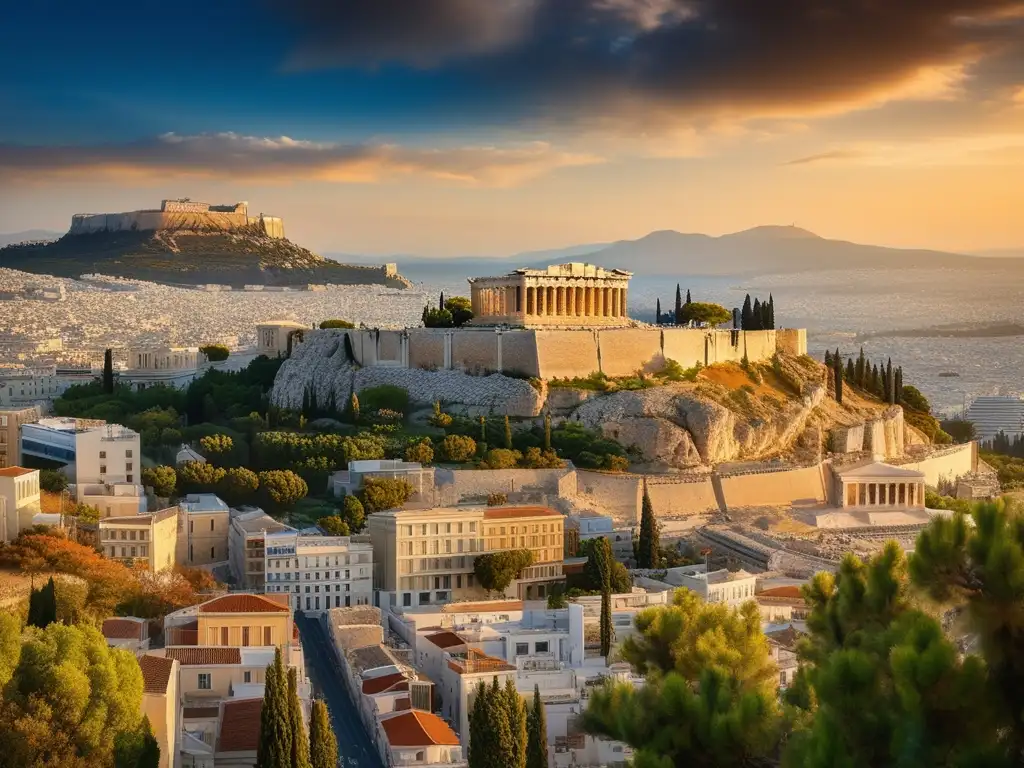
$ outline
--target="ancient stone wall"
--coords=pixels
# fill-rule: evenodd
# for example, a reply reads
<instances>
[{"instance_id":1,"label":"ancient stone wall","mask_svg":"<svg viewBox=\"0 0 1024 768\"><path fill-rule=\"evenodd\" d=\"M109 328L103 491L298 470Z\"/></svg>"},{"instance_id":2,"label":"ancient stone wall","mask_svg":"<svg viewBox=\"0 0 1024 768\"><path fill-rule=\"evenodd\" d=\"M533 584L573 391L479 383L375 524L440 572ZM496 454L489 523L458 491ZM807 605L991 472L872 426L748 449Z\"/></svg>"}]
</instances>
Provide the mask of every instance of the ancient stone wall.
<instances>
[{"instance_id":1,"label":"ancient stone wall","mask_svg":"<svg viewBox=\"0 0 1024 768\"><path fill-rule=\"evenodd\" d=\"M600 370L609 377L621 377L633 375L638 371L654 372L665 366L661 346L661 334L658 330L635 329L603 329L597 333L600 355Z\"/></svg>"},{"instance_id":2,"label":"ancient stone wall","mask_svg":"<svg viewBox=\"0 0 1024 768\"><path fill-rule=\"evenodd\" d=\"M730 509L757 506L780 505L809 505L824 502L828 496L821 465L816 465L811 467L777 471L767 471L718 477L715 482L719 484L726 507Z\"/></svg>"},{"instance_id":3,"label":"ancient stone wall","mask_svg":"<svg viewBox=\"0 0 1024 768\"><path fill-rule=\"evenodd\" d=\"M599 370L597 335L592 330L572 330L566 331L550 330L533 331L537 348L538 369L541 378L573 378L579 376L584 377Z\"/></svg>"},{"instance_id":4,"label":"ancient stone wall","mask_svg":"<svg viewBox=\"0 0 1024 768\"><path fill-rule=\"evenodd\" d=\"M806 329L779 329L775 331L777 348L781 352L795 356L807 355L807 333Z\"/></svg>"},{"instance_id":5,"label":"ancient stone wall","mask_svg":"<svg viewBox=\"0 0 1024 768\"><path fill-rule=\"evenodd\" d=\"M499 363L498 334L486 331L481 332L469 331L464 333L460 332L451 334L451 351L453 367L469 371L486 372L500 370Z\"/></svg>"},{"instance_id":6,"label":"ancient stone wall","mask_svg":"<svg viewBox=\"0 0 1024 768\"><path fill-rule=\"evenodd\" d=\"M661 331L663 342L663 357L677 362L684 368L691 368L698 364L706 365L706 334L702 332L696 332L690 329L665 327Z\"/></svg>"},{"instance_id":7,"label":"ancient stone wall","mask_svg":"<svg viewBox=\"0 0 1024 768\"><path fill-rule=\"evenodd\" d=\"M435 471L435 484L445 503L456 503L464 498L485 496L492 493L518 493L526 491L539 491L550 495L570 496L575 494L575 470L571 466L563 469L516 469L494 470L454 470L439 468Z\"/></svg>"},{"instance_id":8,"label":"ancient stone wall","mask_svg":"<svg viewBox=\"0 0 1024 768\"><path fill-rule=\"evenodd\" d=\"M692 514L701 514L720 510L710 475L699 478L678 479L670 475L663 476L651 476L647 478L648 493L657 516L673 517Z\"/></svg>"},{"instance_id":9,"label":"ancient stone wall","mask_svg":"<svg viewBox=\"0 0 1024 768\"><path fill-rule=\"evenodd\" d=\"M408 330L409 338L409 367L431 370L444 368L445 333L444 329L425 329L412 329Z\"/></svg>"},{"instance_id":10,"label":"ancient stone wall","mask_svg":"<svg viewBox=\"0 0 1024 768\"><path fill-rule=\"evenodd\" d=\"M75 235L102 232L154 231L158 230L212 232L228 232L253 227L261 228L269 237L284 238L283 220L275 217L248 217L245 212L185 212L150 210L103 214L77 214L73 216L69 234Z\"/></svg>"},{"instance_id":11,"label":"ancient stone wall","mask_svg":"<svg viewBox=\"0 0 1024 768\"><path fill-rule=\"evenodd\" d=\"M590 500L597 511L611 516L621 524L633 525L638 521L642 495L640 479L638 475L604 473L577 469L577 497L579 502L584 505Z\"/></svg>"},{"instance_id":12,"label":"ancient stone wall","mask_svg":"<svg viewBox=\"0 0 1024 768\"><path fill-rule=\"evenodd\" d=\"M502 371L512 371L535 377L540 377L540 369L538 363L538 346L532 331L509 331L501 334L502 366Z\"/></svg>"},{"instance_id":13,"label":"ancient stone wall","mask_svg":"<svg viewBox=\"0 0 1024 768\"><path fill-rule=\"evenodd\" d=\"M935 450L931 456L920 460L898 465L904 468L917 470L924 473L926 485L936 487L952 484L959 478L976 471L976 453L973 442Z\"/></svg>"}]
</instances>

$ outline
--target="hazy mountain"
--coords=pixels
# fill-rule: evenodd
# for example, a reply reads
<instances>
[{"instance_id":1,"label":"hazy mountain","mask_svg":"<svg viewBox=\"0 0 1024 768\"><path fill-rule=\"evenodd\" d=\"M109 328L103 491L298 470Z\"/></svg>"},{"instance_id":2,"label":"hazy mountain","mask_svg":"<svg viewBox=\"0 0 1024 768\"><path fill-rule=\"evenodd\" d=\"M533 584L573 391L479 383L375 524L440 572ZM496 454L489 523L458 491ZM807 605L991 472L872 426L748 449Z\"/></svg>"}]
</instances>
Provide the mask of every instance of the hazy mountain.
<instances>
[{"instance_id":1,"label":"hazy mountain","mask_svg":"<svg viewBox=\"0 0 1024 768\"><path fill-rule=\"evenodd\" d=\"M728 275L747 276L759 274L850 269L883 269L994 268L993 260L970 255L920 249L899 249L827 239L795 226L763 226L718 237L665 230L653 232L637 240L522 253L507 257L423 258L412 256L396 256L372 261L397 261L403 276L416 281L460 280L466 277L499 273L522 267L535 267L571 260L631 270L639 276L717 276ZM1000 259L999 269L1024 269L1023 259ZM358 264L358 257L331 255Z\"/></svg>"},{"instance_id":2,"label":"hazy mountain","mask_svg":"<svg viewBox=\"0 0 1024 768\"><path fill-rule=\"evenodd\" d=\"M35 241L46 240L52 240L60 238L63 234L62 232L36 229L12 233L0 233L0 247L12 244Z\"/></svg>"}]
</instances>

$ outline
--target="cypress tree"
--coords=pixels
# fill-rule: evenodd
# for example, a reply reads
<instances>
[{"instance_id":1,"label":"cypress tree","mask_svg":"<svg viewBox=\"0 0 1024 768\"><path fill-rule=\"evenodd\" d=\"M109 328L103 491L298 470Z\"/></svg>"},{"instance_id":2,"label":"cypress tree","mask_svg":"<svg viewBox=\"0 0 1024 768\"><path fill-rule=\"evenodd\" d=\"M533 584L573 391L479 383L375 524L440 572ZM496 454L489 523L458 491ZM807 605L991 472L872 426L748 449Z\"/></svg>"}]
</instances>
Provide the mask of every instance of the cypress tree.
<instances>
[{"instance_id":1,"label":"cypress tree","mask_svg":"<svg viewBox=\"0 0 1024 768\"><path fill-rule=\"evenodd\" d=\"M762 330L771 330L771 326L769 314L769 307L767 302L762 302L761 308L762 316Z\"/></svg>"},{"instance_id":2,"label":"cypress tree","mask_svg":"<svg viewBox=\"0 0 1024 768\"><path fill-rule=\"evenodd\" d=\"M756 297L753 302L751 321L752 319L752 324L750 330L762 330L762 310L760 300Z\"/></svg>"},{"instance_id":3,"label":"cypress tree","mask_svg":"<svg viewBox=\"0 0 1024 768\"><path fill-rule=\"evenodd\" d=\"M885 380L886 400L890 405L895 403L894 381L893 368L890 356L887 361Z\"/></svg>"},{"instance_id":4,"label":"cypress tree","mask_svg":"<svg viewBox=\"0 0 1024 768\"><path fill-rule=\"evenodd\" d=\"M487 442L486 425L486 417L482 415L479 417L480 433L480 442Z\"/></svg>"},{"instance_id":5,"label":"cypress tree","mask_svg":"<svg viewBox=\"0 0 1024 768\"><path fill-rule=\"evenodd\" d=\"M865 386L866 368L867 364L863 347L861 347L855 368L855 379L856 385L863 390Z\"/></svg>"},{"instance_id":6,"label":"cypress tree","mask_svg":"<svg viewBox=\"0 0 1024 768\"><path fill-rule=\"evenodd\" d=\"M522 698L515 686L513 678L509 677L506 681L503 696L503 702L506 708L510 725L511 745L510 759L505 765L509 768L526 768L527 748L528 740L526 708Z\"/></svg>"},{"instance_id":7,"label":"cypress tree","mask_svg":"<svg viewBox=\"0 0 1024 768\"><path fill-rule=\"evenodd\" d=\"M741 330L752 330L752 305L750 295L747 294L744 301L741 312Z\"/></svg>"},{"instance_id":8,"label":"cypress tree","mask_svg":"<svg viewBox=\"0 0 1024 768\"><path fill-rule=\"evenodd\" d=\"M284 668L281 650L279 646L275 651L274 663L267 668L265 682L265 692L261 711L259 737L257 749L257 768L292 768L293 755L292 750L292 727L288 696L288 680Z\"/></svg>"},{"instance_id":9,"label":"cypress tree","mask_svg":"<svg viewBox=\"0 0 1024 768\"><path fill-rule=\"evenodd\" d=\"M37 589L33 588L30 594L27 624L42 629L57 621L57 613L54 581L51 576L45 585Z\"/></svg>"},{"instance_id":10,"label":"cypress tree","mask_svg":"<svg viewBox=\"0 0 1024 768\"><path fill-rule=\"evenodd\" d=\"M444 303L445 305L445 300L443 291L440 292L439 306L439 310L444 310L445 308Z\"/></svg>"},{"instance_id":11,"label":"cypress tree","mask_svg":"<svg viewBox=\"0 0 1024 768\"><path fill-rule=\"evenodd\" d=\"M544 420L544 450L546 451L551 450L551 419L550 412L546 410Z\"/></svg>"},{"instance_id":12,"label":"cypress tree","mask_svg":"<svg viewBox=\"0 0 1024 768\"><path fill-rule=\"evenodd\" d=\"M328 709L325 702L320 699L315 699L312 704L310 727L310 768L336 768L338 761L338 750L337 741L331 725Z\"/></svg>"},{"instance_id":13,"label":"cypress tree","mask_svg":"<svg viewBox=\"0 0 1024 768\"><path fill-rule=\"evenodd\" d=\"M353 423L358 423L360 416L360 406L357 394L353 392L350 399L350 405L352 413Z\"/></svg>"},{"instance_id":14,"label":"cypress tree","mask_svg":"<svg viewBox=\"0 0 1024 768\"><path fill-rule=\"evenodd\" d=\"M661 312L660 297L656 301L656 324L659 325L661 324Z\"/></svg>"},{"instance_id":15,"label":"cypress tree","mask_svg":"<svg viewBox=\"0 0 1024 768\"><path fill-rule=\"evenodd\" d=\"M488 721L489 717L488 706L489 689L484 682L480 681L476 689L474 701L469 715L470 739L467 756L469 768L486 768L490 765L491 754L493 750L491 740L493 733L490 729Z\"/></svg>"},{"instance_id":16,"label":"cypress tree","mask_svg":"<svg viewBox=\"0 0 1024 768\"><path fill-rule=\"evenodd\" d=\"M610 544L606 538L602 537L593 540L593 554L600 581L601 597L600 631L601 655L607 659L611 649L612 637L611 602L611 574L612 558Z\"/></svg>"},{"instance_id":17,"label":"cypress tree","mask_svg":"<svg viewBox=\"0 0 1024 768\"><path fill-rule=\"evenodd\" d=\"M102 383L103 393L112 394L114 390L113 368L112 357L112 349L106 348L104 355L104 363L102 375Z\"/></svg>"},{"instance_id":18,"label":"cypress tree","mask_svg":"<svg viewBox=\"0 0 1024 768\"><path fill-rule=\"evenodd\" d=\"M310 746L305 729L301 705L298 695L297 670L292 666L288 671L288 690L292 748L292 757L291 768L310 768Z\"/></svg>"},{"instance_id":19,"label":"cypress tree","mask_svg":"<svg viewBox=\"0 0 1024 768\"><path fill-rule=\"evenodd\" d=\"M645 480L643 487L642 509L637 556L637 567L649 569L659 567L659 531Z\"/></svg>"},{"instance_id":20,"label":"cypress tree","mask_svg":"<svg viewBox=\"0 0 1024 768\"><path fill-rule=\"evenodd\" d=\"M881 379L877 363L872 368L871 385L870 390L874 395L879 396L881 395Z\"/></svg>"},{"instance_id":21,"label":"cypress tree","mask_svg":"<svg viewBox=\"0 0 1024 768\"><path fill-rule=\"evenodd\" d=\"M421 321L425 327L426 325L429 311L428 306L425 305L422 312L421 317Z\"/></svg>"},{"instance_id":22,"label":"cypress tree","mask_svg":"<svg viewBox=\"0 0 1024 768\"><path fill-rule=\"evenodd\" d=\"M512 439L512 434L509 417L507 414L504 418L504 447L509 450L512 450L513 446Z\"/></svg>"},{"instance_id":23,"label":"cypress tree","mask_svg":"<svg viewBox=\"0 0 1024 768\"><path fill-rule=\"evenodd\" d=\"M825 366L830 368L833 367L832 355L830 350L826 350L824 354L824 362Z\"/></svg>"},{"instance_id":24,"label":"cypress tree","mask_svg":"<svg viewBox=\"0 0 1024 768\"><path fill-rule=\"evenodd\" d=\"M768 313L769 323L768 327L771 331L776 329L774 309L774 304L773 295L770 293L768 305Z\"/></svg>"},{"instance_id":25,"label":"cypress tree","mask_svg":"<svg viewBox=\"0 0 1024 768\"><path fill-rule=\"evenodd\" d=\"M680 285L677 282L677 286L675 300L674 322L677 326L681 323L682 315L682 302L680 289Z\"/></svg>"},{"instance_id":26,"label":"cypress tree","mask_svg":"<svg viewBox=\"0 0 1024 768\"><path fill-rule=\"evenodd\" d=\"M845 375L845 381L852 386L855 384L856 376L854 362L852 358L847 360Z\"/></svg>"},{"instance_id":27,"label":"cypress tree","mask_svg":"<svg viewBox=\"0 0 1024 768\"><path fill-rule=\"evenodd\" d=\"M528 739L526 759L526 768L548 768L547 731L546 714L539 690L539 686L535 685L533 703L528 716Z\"/></svg>"},{"instance_id":28,"label":"cypress tree","mask_svg":"<svg viewBox=\"0 0 1024 768\"><path fill-rule=\"evenodd\" d=\"M842 359L837 347L833 360L835 395L837 403L842 403L843 397L843 372Z\"/></svg>"},{"instance_id":29,"label":"cypress tree","mask_svg":"<svg viewBox=\"0 0 1024 768\"><path fill-rule=\"evenodd\" d=\"M903 385L903 375L902 368L901 366L896 369L894 376L894 401L897 405L902 403Z\"/></svg>"},{"instance_id":30,"label":"cypress tree","mask_svg":"<svg viewBox=\"0 0 1024 768\"><path fill-rule=\"evenodd\" d=\"M690 290L688 289L686 293L686 297L685 302L687 305L692 303L691 298Z\"/></svg>"},{"instance_id":31,"label":"cypress tree","mask_svg":"<svg viewBox=\"0 0 1024 768\"><path fill-rule=\"evenodd\" d=\"M490 716L488 722L490 727L493 731L494 747L490 754L490 764L496 768L510 768L515 764L514 757L516 744L510 719L510 708L497 678L494 677L487 696L488 705L486 710Z\"/></svg>"}]
</instances>

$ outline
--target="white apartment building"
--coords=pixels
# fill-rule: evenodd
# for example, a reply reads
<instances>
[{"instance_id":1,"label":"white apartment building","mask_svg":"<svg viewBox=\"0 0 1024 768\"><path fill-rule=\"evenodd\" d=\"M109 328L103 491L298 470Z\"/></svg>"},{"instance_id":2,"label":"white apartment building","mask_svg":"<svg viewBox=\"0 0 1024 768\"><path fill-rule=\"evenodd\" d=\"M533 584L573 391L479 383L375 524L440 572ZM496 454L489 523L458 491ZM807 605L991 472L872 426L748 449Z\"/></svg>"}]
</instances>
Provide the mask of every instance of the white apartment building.
<instances>
[{"instance_id":1,"label":"white apartment building","mask_svg":"<svg viewBox=\"0 0 1024 768\"><path fill-rule=\"evenodd\" d=\"M37 404L48 403L61 395L71 386L71 382L57 375L56 366L38 366L21 368L0 368L0 408L19 408Z\"/></svg>"},{"instance_id":2,"label":"white apartment building","mask_svg":"<svg viewBox=\"0 0 1024 768\"><path fill-rule=\"evenodd\" d=\"M40 511L39 470L13 466L0 469L0 542L8 542L16 538L19 533L33 525L33 519Z\"/></svg>"},{"instance_id":3,"label":"white apartment building","mask_svg":"<svg viewBox=\"0 0 1024 768\"><path fill-rule=\"evenodd\" d=\"M258 507L245 506L230 509L230 526L228 534L228 547L230 571L236 585L241 589L264 590L266 562L265 557L265 537L266 533L287 532L296 532L293 528L277 521Z\"/></svg>"},{"instance_id":4,"label":"white apartment building","mask_svg":"<svg viewBox=\"0 0 1024 768\"><path fill-rule=\"evenodd\" d=\"M88 428L75 433L75 483L77 488L100 485L112 485L123 483L139 485L141 477L141 439L139 433L120 425L107 424L102 426ZM75 491L81 495L85 491Z\"/></svg>"},{"instance_id":5,"label":"white apartment building","mask_svg":"<svg viewBox=\"0 0 1024 768\"><path fill-rule=\"evenodd\" d=\"M351 537L333 536L289 530L265 533L265 592L270 593L290 593L292 608L308 612L321 612L334 608L371 605L373 601L373 549L370 544L353 541Z\"/></svg>"}]
</instances>

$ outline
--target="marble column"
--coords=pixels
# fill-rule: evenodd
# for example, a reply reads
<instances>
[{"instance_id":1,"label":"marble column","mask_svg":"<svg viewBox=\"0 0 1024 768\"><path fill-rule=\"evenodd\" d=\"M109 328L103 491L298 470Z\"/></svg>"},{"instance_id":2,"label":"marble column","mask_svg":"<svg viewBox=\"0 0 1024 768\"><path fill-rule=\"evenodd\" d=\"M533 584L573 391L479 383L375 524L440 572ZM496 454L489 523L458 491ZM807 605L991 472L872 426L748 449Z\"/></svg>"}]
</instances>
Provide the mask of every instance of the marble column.
<instances>
[{"instance_id":1,"label":"marble column","mask_svg":"<svg viewBox=\"0 0 1024 768\"><path fill-rule=\"evenodd\" d=\"M586 289L586 316L594 316L594 290L593 286L588 286Z\"/></svg>"},{"instance_id":2,"label":"marble column","mask_svg":"<svg viewBox=\"0 0 1024 768\"><path fill-rule=\"evenodd\" d=\"M576 291L575 287L569 286L567 289L568 297L567 314L570 316L576 316Z\"/></svg>"},{"instance_id":3,"label":"marble column","mask_svg":"<svg viewBox=\"0 0 1024 768\"><path fill-rule=\"evenodd\" d=\"M595 290L595 316L599 317L603 316L604 309L603 306L603 289L597 287Z\"/></svg>"},{"instance_id":4,"label":"marble column","mask_svg":"<svg viewBox=\"0 0 1024 768\"><path fill-rule=\"evenodd\" d=\"M612 316L616 317L620 316L620 295L618 289L612 289Z\"/></svg>"},{"instance_id":5,"label":"marble column","mask_svg":"<svg viewBox=\"0 0 1024 768\"><path fill-rule=\"evenodd\" d=\"M628 288L622 288L621 291L621 302L620 300L621 313L623 317L628 317Z\"/></svg>"}]
</instances>

